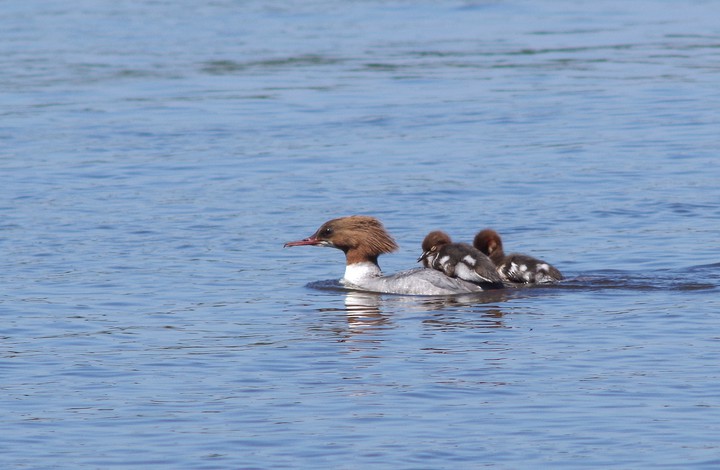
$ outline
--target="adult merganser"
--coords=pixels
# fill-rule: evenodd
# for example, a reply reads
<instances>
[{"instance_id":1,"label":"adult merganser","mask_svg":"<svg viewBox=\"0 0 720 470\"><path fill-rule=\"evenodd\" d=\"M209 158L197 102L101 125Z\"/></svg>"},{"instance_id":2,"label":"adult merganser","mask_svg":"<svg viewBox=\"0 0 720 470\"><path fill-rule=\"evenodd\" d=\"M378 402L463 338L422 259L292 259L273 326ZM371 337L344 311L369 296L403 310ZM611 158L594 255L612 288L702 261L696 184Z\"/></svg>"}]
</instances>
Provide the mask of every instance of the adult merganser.
<instances>
[{"instance_id":1,"label":"adult merganser","mask_svg":"<svg viewBox=\"0 0 720 470\"><path fill-rule=\"evenodd\" d=\"M462 243L453 243L449 235L441 231L432 231L425 238L422 243L423 252L418 261L422 261L424 266L440 271L450 277L462 279L489 288L503 288L503 282L492 261L484 254L470 245Z\"/></svg>"},{"instance_id":2,"label":"adult merganser","mask_svg":"<svg viewBox=\"0 0 720 470\"><path fill-rule=\"evenodd\" d=\"M355 215L331 220L326 222L310 237L297 241L285 243L285 247L309 245L331 247L341 249L346 254L346 268L344 277L339 281L349 288L384 293L419 295L446 295L480 292L484 289L476 284L447 276L441 272L431 269L418 268L400 272L393 275L383 276L377 260L381 254L395 251L398 247L394 240L385 230L382 224L375 217Z\"/></svg>"},{"instance_id":3,"label":"adult merganser","mask_svg":"<svg viewBox=\"0 0 720 470\"><path fill-rule=\"evenodd\" d=\"M515 283L530 284L552 283L564 279L560 271L545 261L523 254L513 254L505 255L500 235L492 229L484 229L476 234L473 243L474 247L489 257L495 265L499 274L504 280Z\"/></svg>"}]
</instances>

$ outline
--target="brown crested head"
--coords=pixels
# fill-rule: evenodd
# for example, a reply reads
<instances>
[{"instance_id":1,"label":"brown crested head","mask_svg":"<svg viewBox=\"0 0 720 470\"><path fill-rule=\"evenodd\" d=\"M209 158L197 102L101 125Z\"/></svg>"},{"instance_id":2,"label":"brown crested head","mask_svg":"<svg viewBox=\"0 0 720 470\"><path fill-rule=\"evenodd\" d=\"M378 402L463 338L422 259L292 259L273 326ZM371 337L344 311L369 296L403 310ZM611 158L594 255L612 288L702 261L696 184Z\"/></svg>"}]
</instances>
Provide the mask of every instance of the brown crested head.
<instances>
[{"instance_id":1,"label":"brown crested head","mask_svg":"<svg viewBox=\"0 0 720 470\"><path fill-rule=\"evenodd\" d=\"M424 253L435 251L441 247L445 245L450 244L452 241L449 235L442 231L432 231L427 234L422 243L422 249Z\"/></svg>"},{"instance_id":2,"label":"brown crested head","mask_svg":"<svg viewBox=\"0 0 720 470\"><path fill-rule=\"evenodd\" d=\"M498 254L502 255L503 249L502 241L500 235L495 231L491 229L484 229L477 233L474 239L473 244L474 247L486 255L491 256L494 254Z\"/></svg>"},{"instance_id":3,"label":"brown crested head","mask_svg":"<svg viewBox=\"0 0 720 470\"><path fill-rule=\"evenodd\" d=\"M340 249L346 253L348 264L365 261L377 262L378 255L395 251L398 247L393 238L388 234L380 221L374 217L368 216L355 215L330 220L321 225L319 229L308 238L294 242L285 243L285 247L305 245L327 246Z\"/></svg>"}]
</instances>

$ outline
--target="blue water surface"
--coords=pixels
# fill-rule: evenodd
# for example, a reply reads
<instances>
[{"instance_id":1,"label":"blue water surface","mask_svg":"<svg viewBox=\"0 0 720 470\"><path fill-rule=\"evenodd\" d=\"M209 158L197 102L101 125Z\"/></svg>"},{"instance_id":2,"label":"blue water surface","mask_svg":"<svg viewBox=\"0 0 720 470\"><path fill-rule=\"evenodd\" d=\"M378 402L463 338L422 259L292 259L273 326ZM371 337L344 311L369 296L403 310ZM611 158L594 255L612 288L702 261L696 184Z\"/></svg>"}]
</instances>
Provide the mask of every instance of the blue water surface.
<instances>
[{"instance_id":1,"label":"blue water surface","mask_svg":"<svg viewBox=\"0 0 720 470\"><path fill-rule=\"evenodd\" d=\"M0 467L5 468L503 468L716 468L720 463L720 159L720 3L701 1L387 1L54 2L6 1L0 14L0 253ZM311 235L324 220L351 214L378 216L402 248L379 259L386 273L414 267L426 232L443 228L459 241L470 241L477 230L491 226L503 234L507 249L539 256L560 268L569 279L557 286L490 292L468 297L427 298L351 292L333 287L345 268L341 251L306 247L283 249L282 243Z\"/></svg>"}]
</instances>

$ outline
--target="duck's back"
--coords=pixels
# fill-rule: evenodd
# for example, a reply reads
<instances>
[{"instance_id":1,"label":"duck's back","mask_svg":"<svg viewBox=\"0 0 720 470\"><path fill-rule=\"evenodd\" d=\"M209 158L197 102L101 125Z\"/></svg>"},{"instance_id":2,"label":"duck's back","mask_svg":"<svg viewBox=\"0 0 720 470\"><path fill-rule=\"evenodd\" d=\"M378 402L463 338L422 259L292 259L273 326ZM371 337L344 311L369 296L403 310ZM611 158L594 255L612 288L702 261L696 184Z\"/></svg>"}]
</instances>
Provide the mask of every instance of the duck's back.
<instances>
[{"instance_id":1,"label":"duck's back","mask_svg":"<svg viewBox=\"0 0 720 470\"><path fill-rule=\"evenodd\" d=\"M473 283L465 281L461 279L451 278L439 271L423 268L417 268L403 271L387 276L382 276L364 279L353 284L345 283L347 287L374 292L411 295L448 295L474 293L483 291L482 287Z\"/></svg>"},{"instance_id":2,"label":"duck's back","mask_svg":"<svg viewBox=\"0 0 720 470\"><path fill-rule=\"evenodd\" d=\"M502 263L498 268L499 273L507 280L516 283L535 284L552 283L564 279L560 271L545 261L523 254L512 254L505 257Z\"/></svg>"}]
</instances>

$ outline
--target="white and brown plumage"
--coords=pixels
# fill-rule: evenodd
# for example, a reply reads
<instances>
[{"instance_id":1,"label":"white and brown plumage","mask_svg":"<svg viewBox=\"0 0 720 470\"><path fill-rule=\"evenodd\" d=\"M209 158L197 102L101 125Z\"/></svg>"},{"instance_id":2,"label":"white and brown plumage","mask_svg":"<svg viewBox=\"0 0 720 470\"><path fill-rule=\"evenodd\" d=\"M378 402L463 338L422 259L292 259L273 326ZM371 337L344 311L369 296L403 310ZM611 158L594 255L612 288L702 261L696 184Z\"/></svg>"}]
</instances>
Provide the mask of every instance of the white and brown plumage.
<instances>
[{"instance_id":1,"label":"white and brown plumage","mask_svg":"<svg viewBox=\"0 0 720 470\"><path fill-rule=\"evenodd\" d=\"M418 261L422 261L425 267L440 271L452 278L457 278L480 285L486 288L503 288L503 282L493 263L487 256L468 244L460 243L453 243L449 235L441 231L431 231L425 238L422 243L423 252Z\"/></svg>"},{"instance_id":2,"label":"white and brown plumage","mask_svg":"<svg viewBox=\"0 0 720 470\"><path fill-rule=\"evenodd\" d=\"M378 256L397 250L397 245L378 219L369 216L356 215L329 220L321 225L313 235L301 240L285 243L285 247L310 245L332 247L342 250L346 257L346 268L341 283L351 288L375 292L417 295L445 295L478 292L484 290L479 285L459 279L449 277L438 271L419 268L400 272L393 275L383 276L378 263Z\"/></svg>"},{"instance_id":3,"label":"white and brown plumage","mask_svg":"<svg viewBox=\"0 0 720 470\"><path fill-rule=\"evenodd\" d=\"M484 229L476 234L473 243L474 247L488 256L494 264L503 280L514 283L529 284L540 284L556 282L563 279L561 272L547 262L528 255L514 253L508 255L504 253L502 240L499 234L491 229Z\"/></svg>"}]
</instances>

